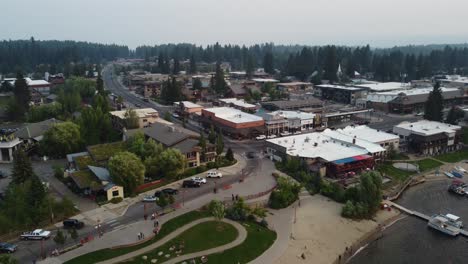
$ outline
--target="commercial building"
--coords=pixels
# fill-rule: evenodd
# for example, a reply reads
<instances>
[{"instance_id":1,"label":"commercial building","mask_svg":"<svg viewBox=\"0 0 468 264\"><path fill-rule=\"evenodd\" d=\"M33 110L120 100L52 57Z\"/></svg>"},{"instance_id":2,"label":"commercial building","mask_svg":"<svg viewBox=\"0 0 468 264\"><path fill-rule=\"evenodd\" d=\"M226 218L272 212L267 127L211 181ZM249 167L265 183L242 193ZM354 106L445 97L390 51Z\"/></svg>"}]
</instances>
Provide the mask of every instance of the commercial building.
<instances>
[{"instance_id":1,"label":"commercial building","mask_svg":"<svg viewBox=\"0 0 468 264\"><path fill-rule=\"evenodd\" d=\"M369 150L348 142L336 139L318 132L304 134L266 140L267 152L268 156L273 160L277 161L281 161L288 157L294 157L299 158L308 166L309 170L317 173L322 176L326 176L336 178L346 177L348 175L358 173L365 170L373 168L375 164L373 157L369 154Z\"/></svg>"},{"instance_id":2,"label":"commercial building","mask_svg":"<svg viewBox=\"0 0 468 264\"><path fill-rule=\"evenodd\" d=\"M50 89L51 85L50 83L44 80L32 80L31 78L25 77L27 78L24 78L28 86L31 91L33 90L41 94L42 95L47 95L50 93ZM4 81L8 81L10 83L13 87L16 81L16 78L6 78L8 79L4 79Z\"/></svg>"},{"instance_id":3,"label":"commercial building","mask_svg":"<svg viewBox=\"0 0 468 264\"><path fill-rule=\"evenodd\" d=\"M267 135L278 135L284 132L294 133L300 131L304 131L313 129L314 127L316 115L315 114L297 111L277 111L269 113L263 114L262 116L265 120L265 131Z\"/></svg>"},{"instance_id":4,"label":"commercial building","mask_svg":"<svg viewBox=\"0 0 468 264\"><path fill-rule=\"evenodd\" d=\"M399 135L400 139L400 149L402 149L424 155L436 155L454 151L460 149L462 144L460 144L462 135L462 131L460 126L452 125L433 121L424 120L412 123L404 122L398 125L393 128L393 133Z\"/></svg>"},{"instance_id":5,"label":"commercial building","mask_svg":"<svg viewBox=\"0 0 468 264\"><path fill-rule=\"evenodd\" d=\"M404 90L397 90L385 92L373 93L367 95L367 107L387 112L396 113L405 113L422 112L424 109L424 105L428 98L430 93L434 89L431 87L424 88L419 88ZM457 105L465 103L468 98L462 90L457 88L448 88L442 87L441 90L442 96L444 100L444 106Z\"/></svg>"},{"instance_id":6,"label":"commercial building","mask_svg":"<svg viewBox=\"0 0 468 264\"><path fill-rule=\"evenodd\" d=\"M323 103L321 100L314 98L310 98L312 99L304 100L287 100L273 101L265 102L261 103L262 107L266 109L271 111L282 110L300 110L304 108L320 109L323 107Z\"/></svg>"},{"instance_id":7,"label":"commercial building","mask_svg":"<svg viewBox=\"0 0 468 264\"><path fill-rule=\"evenodd\" d=\"M407 89L411 87L411 83L391 82L382 82L384 83L376 82L369 82L371 83L354 84L353 87L362 88L366 89L369 92L381 92L397 90Z\"/></svg>"},{"instance_id":8,"label":"commercial building","mask_svg":"<svg viewBox=\"0 0 468 264\"><path fill-rule=\"evenodd\" d=\"M352 87L339 85L323 84L321 85L316 85L314 88L314 93L319 97L323 99L330 100L346 104L355 104L357 99L361 98L365 98L367 95L367 89L360 87Z\"/></svg>"},{"instance_id":9,"label":"commercial building","mask_svg":"<svg viewBox=\"0 0 468 264\"><path fill-rule=\"evenodd\" d=\"M278 83L277 85L277 89L284 92L288 92L304 90L310 90L313 88L313 84L312 83L304 82L290 82L286 83Z\"/></svg>"},{"instance_id":10,"label":"commercial building","mask_svg":"<svg viewBox=\"0 0 468 264\"><path fill-rule=\"evenodd\" d=\"M227 98L225 99L219 99L220 105L222 106L226 106L235 108L241 110L245 112L252 112L256 110L257 110L258 107L256 105L244 102L246 101L242 99L232 98Z\"/></svg>"},{"instance_id":11,"label":"commercial building","mask_svg":"<svg viewBox=\"0 0 468 264\"><path fill-rule=\"evenodd\" d=\"M201 112L203 108L203 106L193 103L189 101L183 101L179 102L175 102L174 105L176 107L176 111L181 114L184 115L197 114L201 114Z\"/></svg>"},{"instance_id":12,"label":"commercial building","mask_svg":"<svg viewBox=\"0 0 468 264\"><path fill-rule=\"evenodd\" d=\"M139 109L133 109L138 117L138 127L141 128L147 127L150 125L159 121L159 116L158 111L152 108L141 108ZM112 119L113 127L119 130L123 129L125 126L126 114L128 110L122 110L118 111L114 111L110 112Z\"/></svg>"},{"instance_id":13,"label":"commercial building","mask_svg":"<svg viewBox=\"0 0 468 264\"><path fill-rule=\"evenodd\" d=\"M440 82L443 86L449 87L464 88L464 89L468 88L468 77L464 77L459 75L445 75L447 76L442 76L442 78L437 78L436 76L436 80Z\"/></svg>"},{"instance_id":14,"label":"commercial building","mask_svg":"<svg viewBox=\"0 0 468 264\"><path fill-rule=\"evenodd\" d=\"M215 108L202 109L202 116L201 120L207 128L208 126L213 125L218 129L222 130L222 132L235 138L249 138L263 133L265 121L261 117L243 112L237 109L228 107L217 107Z\"/></svg>"}]
</instances>

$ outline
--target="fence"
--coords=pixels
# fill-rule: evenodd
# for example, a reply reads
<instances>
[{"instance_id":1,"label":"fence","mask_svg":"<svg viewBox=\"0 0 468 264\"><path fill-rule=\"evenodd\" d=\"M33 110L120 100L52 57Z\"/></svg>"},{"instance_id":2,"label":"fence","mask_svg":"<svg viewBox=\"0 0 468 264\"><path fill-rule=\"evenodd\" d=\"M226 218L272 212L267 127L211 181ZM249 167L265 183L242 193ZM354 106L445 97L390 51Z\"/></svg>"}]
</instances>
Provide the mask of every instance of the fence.
<instances>
[{"instance_id":1,"label":"fence","mask_svg":"<svg viewBox=\"0 0 468 264\"><path fill-rule=\"evenodd\" d=\"M136 191L139 192L142 190L143 190L153 187L153 186L161 184L164 181L161 179L159 180L158 180L147 183L140 185L136 188Z\"/></svg>"}]
</instances>

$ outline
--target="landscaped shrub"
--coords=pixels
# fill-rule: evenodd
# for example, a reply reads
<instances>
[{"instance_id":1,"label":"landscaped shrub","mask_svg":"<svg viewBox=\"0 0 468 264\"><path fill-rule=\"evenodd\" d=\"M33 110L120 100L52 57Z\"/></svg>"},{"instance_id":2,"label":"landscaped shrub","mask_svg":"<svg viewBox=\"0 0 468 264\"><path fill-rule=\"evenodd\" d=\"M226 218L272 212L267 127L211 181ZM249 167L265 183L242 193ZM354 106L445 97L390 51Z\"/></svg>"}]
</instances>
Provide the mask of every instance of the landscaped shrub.
<instances>
[{"instance_id":1,"label":"landscaped shrub","mask_svg":"<svg viewBox=\"0 0 468 264\"><path fill-rule=\"evenodd\" d=\"M110 202L114 204L118 204L118 203L122 202L123 198L121 197L115 197L111 199Z\"/></svg>"},{"instance_id":2,"label":"landscaped shrub","mask_svg":"<svg viewBox=\"0 0 468 264\"><path fill-rule=\"evenodd\" d=\"M291 204L298 199L299 193L302 186L289 180L281 177L277 179L278 185L276 189L271 193L269 202L269 206L274 209L279 209L288 207Z\"/></svg>"}]
</instances>

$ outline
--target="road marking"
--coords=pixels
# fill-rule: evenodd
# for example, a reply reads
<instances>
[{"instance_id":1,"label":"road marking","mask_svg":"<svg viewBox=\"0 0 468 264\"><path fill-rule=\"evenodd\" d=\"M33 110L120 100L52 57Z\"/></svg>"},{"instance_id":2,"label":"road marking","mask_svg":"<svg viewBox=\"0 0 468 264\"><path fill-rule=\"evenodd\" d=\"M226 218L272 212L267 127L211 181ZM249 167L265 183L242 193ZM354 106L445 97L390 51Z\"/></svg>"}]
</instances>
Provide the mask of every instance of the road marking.
<instances>
[{"instance_id":1,"label":"road marking","mask_svg":"<svg viewBox=\"0 0 468 264\"><path fill-rule=\"evenodd\" d=\"M118 230L126 228L125 227L125 225L117 225L119 226L113 227L114 230Z\"/></svg>"},{"instance_id":2,"label":"road marking","mask_svg":"<svg viewBox=\"0 0 468 264\"><path fill-rule=\"evenodd\" d=\"M118 221L116 219L112 219L114 220L111 220L105 223L110 224Z\"/></svg>"},{"instance_id":3,"label":"road marking","mask_svg":"<svg viewBox=\"0 0 468 264\"><path fill-rule=\"evenodd\" d=\"M112 227L120 224L119 222L115 222L109 225Z\"/></svg>"}]
</instances>

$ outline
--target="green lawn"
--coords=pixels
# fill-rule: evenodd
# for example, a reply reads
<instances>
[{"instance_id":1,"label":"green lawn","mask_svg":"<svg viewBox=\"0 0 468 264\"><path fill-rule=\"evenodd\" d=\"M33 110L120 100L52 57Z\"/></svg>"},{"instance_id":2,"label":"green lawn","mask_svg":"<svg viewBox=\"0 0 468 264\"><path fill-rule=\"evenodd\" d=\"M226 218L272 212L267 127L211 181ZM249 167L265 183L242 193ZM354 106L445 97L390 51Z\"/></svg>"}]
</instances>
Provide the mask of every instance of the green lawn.
<instances>
[{"instance_id":1,"label":"green lawn","mask_svg":"<svg viewBox=\"0 0 468 264\"><path fill-rule=\"evenodd\" d=\"M396 153L394 158L392 159L395 160L408 160L409 158L408 156L402 153Z\"/></svg>"},{"instance_id":2,"label":"green lawn","mask_svg":"<svg viewBox=\"0 0 468 264\"><path fill-rule=\"evenodd\" d=\"M450 153L444 154L437 156L433 157L436 159L445 162L453 163L458 162L465 159L468 159L468 149L464 149L462 150Z\"/></svg>"},{"instance_id":3,"label":"green lawn","mask_svg":"<svg viewBox=\"0 0 468 264\"><path fill-rule=\"evenodd\" d=\"M443 163L439 161L429 158L421 160L420 160L415 163L418 165L421 172L427 171L443 165Z\"/></svg>"},{"instance_id":4,"label":"green lawn","mask_svg":"<svg viewBox=\"0 0 468 264\"><path fill-rule=\"evenodd\" d=\"M255 259L265 252L269 247L273 244L277 237L276 232L273 231L267 228L265 228L254 222L245 222L243 224L246 229L248 233L246 240L238 246L227 250L221 253L213 254L207 256L208 260L207 264L208 263L215 264L228 264L247 263ZM199 257L196 263L201 263Z\"/></svg>"},{"instance_id":5,"label":"green lawn","mask_svg":"<svg viewBox=\"0 0 468 264\"><path fill-rule=\"evenodd\" d=\"M393 180L402 182L406 180L409 177L415 173L402 170L396 168L390 163L384 163L386 164L378 165L377 170L384 176L388 176L392 178Z\"/></svg>"},{"instance_id":6,"label":"green lawn","mask_svg":"<svg viewBox=\"0 0 468 264\"><path fill-rule=\"evenodd\" d=\"M223 222L209 221L197 225L187 230L178 236L162 246L128 261L123 262L121 263L134 264L143 263L142 255L147 256L147 262L149 263L152 259L156 259L160 263L176 257L175 251L179 249L179 245L183 244L184 246L180 255L183 255L201 251L227 244L235 240L238 236L238 232L236 228L230 224ZM163 256L158 256L158 252L163 252ZM171 247L175 247L175 250L171 251ZM166 258L166 254L170 254L170 257Z\"/></svg>"},{"instance_id":7,"label":"green lawn","mask_svg":"<svg viewBox=\"0 0 468 264\"><path fill-rule=\"evenodd\" d=\"M165 223L163 225L160 232L157 236L152 239L141 244L125 248L113 249L104 249L93 252L88 253L70 260L64 263L71 264L91 264L114 258L128 253L139 249L147 246L157 241L171 233L177 229L185 225L198 219L210 216L209 212L205 211L192 211L172 219Z\"/></svg>"}]
</instances>

